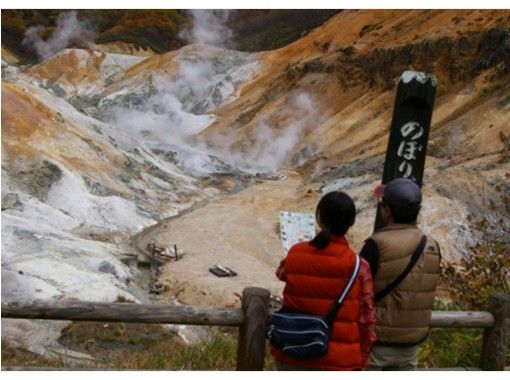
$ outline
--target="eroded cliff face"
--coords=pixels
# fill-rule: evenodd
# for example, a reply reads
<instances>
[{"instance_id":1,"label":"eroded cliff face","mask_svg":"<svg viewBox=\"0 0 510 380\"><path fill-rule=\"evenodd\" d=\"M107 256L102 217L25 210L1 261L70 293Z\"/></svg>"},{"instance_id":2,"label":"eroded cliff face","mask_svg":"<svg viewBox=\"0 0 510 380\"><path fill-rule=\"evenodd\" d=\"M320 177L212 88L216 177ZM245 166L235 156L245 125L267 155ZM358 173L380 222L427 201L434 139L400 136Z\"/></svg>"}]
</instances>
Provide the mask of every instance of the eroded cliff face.
<instances>
[{"instance_id":1,"label":"eroded cliff face","mask_svg":"<svg viewBox=\"0 0 510 380\"><path fill-rule=\"evenodd\" d=\"M440 242L445 260L455 262L477 243L496 240L509 244L509 104L510 14L506 11L430 11L343 11L303 38L283 48L266 52L248 53L195 44L165 54L144 56L130 46L63 50L37 65L24 68L2 50L2 123L2 302L75 299L111 302L121 299L149 302L146 286L135 281L138 271L121 262L123 253L134 253L129 243L132 234L208 199L216 216L189 213L181 226L226 223L224 213L214 211L214 206L227 208L238 233L226 248L225 235L207 234L208 246L193 244L187 247L191 263L207 265L205 251L210 246L225 247L225 254L248 250L257 234L268 234L278 219L266 198L292 211L312 211L323 192L341 189L354 196L358 210L357 223L349 238L356 250L371 232L376 210L370 191L380 181L396 86L401 73L407 69L435 73L439 83L432 123L424 181L424 202L420 225ZM251 285L266 286L276 293L280 286L270 276L280 257L277 234L273 235L247 260L264 275L254 279L247 274L206 299L228 304L236 301L236 289ZM193 283L194 275L181 282L176 267L163 270L171 290L187 285L187 296L178 301L199 303L203 286L214 293L215 285L207 281ZM3 336L23 336L15 324L4 328ZM28 346L41 347L45 339L24 339ZM162 233L161 245L181 238ZM282 170L289 179L264 185L266 180L277 180ZM253 190L240 190L257 183ZM229 193L239 193L230 202Z\"/></svg>"}]
</instances>

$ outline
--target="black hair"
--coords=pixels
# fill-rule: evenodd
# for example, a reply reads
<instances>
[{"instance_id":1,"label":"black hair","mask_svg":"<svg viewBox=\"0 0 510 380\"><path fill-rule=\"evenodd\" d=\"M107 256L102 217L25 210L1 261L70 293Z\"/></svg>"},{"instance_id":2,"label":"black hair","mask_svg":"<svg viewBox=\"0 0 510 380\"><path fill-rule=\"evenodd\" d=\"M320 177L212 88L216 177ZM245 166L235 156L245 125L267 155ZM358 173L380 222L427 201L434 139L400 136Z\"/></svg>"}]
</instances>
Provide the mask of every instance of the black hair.
<instances>
[{"instance_id":1,"label":"black hair","mask_svg":"<svg viewBox=\"0 0 510 380\"><path fill-rule=\"evenodd\" d=\"M382 205L389 208L392 216L395 223L406 224L415 224L421 207L419 204L411 208L406 209L393 206L387 203L383 197L382 201Z\"/></svg>"},{"instance_id":2,"label":"black hair","mask_svg":"<svg viewBox=\"0 0 510 380\"><path fill-rule=\"evenodd\" d=\"M356 210L354 202L350 196L343 192L335 191L323 196L319 202L316 209L316 218L323 228L314 238L310 243L319 249L323 249L327 247L330 241L331 234L343 236L354 223L356 215Z\"/></svg>"}]
</instances>

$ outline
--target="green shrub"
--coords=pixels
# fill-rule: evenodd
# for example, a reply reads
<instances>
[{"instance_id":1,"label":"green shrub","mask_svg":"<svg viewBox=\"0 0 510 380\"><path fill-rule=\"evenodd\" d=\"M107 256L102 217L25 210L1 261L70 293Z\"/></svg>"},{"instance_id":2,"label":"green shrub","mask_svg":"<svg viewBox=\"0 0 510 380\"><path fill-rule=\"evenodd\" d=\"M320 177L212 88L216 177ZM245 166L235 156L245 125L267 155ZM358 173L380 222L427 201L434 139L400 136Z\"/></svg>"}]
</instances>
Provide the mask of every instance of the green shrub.
<instances>
[{"instance_id":1,"label":"green shrub","mask_svg":"<svg viewBox=\"0 0 510 380\"><path fill-rule=\"evenodd\" d=\"M510 261L510 255L504 243L494 242L493 243L479 244L471 248L468 256L461 259L460 266L455 266L447 263L443 266L441 275L443 280L449 287L452 297L452 302L462 310L486 310L489 297L496 292L500 292L509 293Z\"/></svg>"},{"instance_id":2,"label":"green shrub","mask_svg":"<svg viewBox=\"0 0 510 380\"><path fill-rule=\"evenodd\" d=\"M436 368L469 367L479 367L480 356L480 352L482 344L483 330L479 329L431 329L430 335L427 341L421 346L419 360L419 367Z\"/></svg>"},{"instance_id":3,"label":"green shrub","mask_svg":"<svg viewBox=\"0 0 510 380\"><path fill-rule=\"evenodd\" d=\"M435 302L434 310L450 311L463 310L487 310L488 301L492 293L501 292L509 292L509 281L510 256L504 243L489 243L484 245L479 244L472 248L469 256L462 259L459 266L445 264L441 273L442 279L449 287L452 297L452 303ZM430 331L429 339L421 346L419 366L426 367L444 368L453 367L479 367L483 336L483 329L463 328L454 329L435 328ZM507 356L507 363L510 363L510 349Z\"/></svg>"},{"instance_id":4,"label":"green shrub","mask_svg":"<svg viewBox=\"0 0 510 380\"><path fill-rule=\"evenodd\" d=\"M470 329L432 328L428 339L422 344L419 355L419 366L429 368L473 367L479 367L480 352L482 343L483 329ZM436 300L434 306L434 310L439 311L457 311L461 309L454 303L447 303Z\"/></svg>"},{"instance_id":5,"label":"green shrub","mask_svg":"<svg viewBox=\"0 0 510 380\"><path fill-rule=\"evenodd\" d=\"M218 369L221 370L234 370L236 365L237 345L237 338L229 334L219 332L212 335L208 341L187 348L178 352L173 359L173 368L187 370L195 369L210 370Z\"/></svg>"}]
</instances>

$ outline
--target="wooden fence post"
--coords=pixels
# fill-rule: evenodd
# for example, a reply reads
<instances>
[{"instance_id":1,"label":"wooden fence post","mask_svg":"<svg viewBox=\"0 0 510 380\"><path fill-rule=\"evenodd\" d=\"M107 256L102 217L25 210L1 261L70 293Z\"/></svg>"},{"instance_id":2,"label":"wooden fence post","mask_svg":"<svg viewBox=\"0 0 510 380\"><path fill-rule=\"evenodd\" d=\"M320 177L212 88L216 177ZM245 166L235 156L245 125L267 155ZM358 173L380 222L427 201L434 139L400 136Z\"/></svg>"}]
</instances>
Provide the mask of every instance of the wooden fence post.
<instances>
[{"instance_id":1,"label":"wooden fence post","mask_svg":"<svg viewBox=\"0 0 510 380\"><path fill-rule=\"evenodd\" d=\"M242 309L244 316L244 323L240 326L237 356L237 363L236 370L263 370L265 353L266 339L266 326L269 309L270 292L266 289L254 287L248 287L243 290L242 301Z\"/></svg>"},{"instance_id":2,"label":"wooden fence post","mask_svg":"<svg viewBox=\"0 0 510 380\"><path fill-rule=\"evenodd\" d=\"M480 366L482 370L494 370L503 371L505 368L507 352L510 341L510 294L499 293L493 294L489 302L489 311L493 314L495 322L493 327L485 329L483 339Z\"/></svg>"}]
</instances>

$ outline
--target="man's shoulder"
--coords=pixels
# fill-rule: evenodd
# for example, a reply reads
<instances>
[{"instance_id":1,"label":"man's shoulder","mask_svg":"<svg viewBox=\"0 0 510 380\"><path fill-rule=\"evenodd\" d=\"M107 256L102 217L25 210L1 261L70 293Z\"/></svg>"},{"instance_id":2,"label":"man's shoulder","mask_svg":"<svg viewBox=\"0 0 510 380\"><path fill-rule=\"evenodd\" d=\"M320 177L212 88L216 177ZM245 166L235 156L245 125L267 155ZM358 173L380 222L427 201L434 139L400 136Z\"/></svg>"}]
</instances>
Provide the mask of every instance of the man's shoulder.
<instances>
[{"instance_id":1,"label":"man's shoulder","mask_svg":"<svg viewBox=\"0 0 510 380\"><path fill-rule=\"evenodd\" d=\"M371 240L377 243L382 240L385 240L389 238L394 238L398 239L405 235L405 236L414 235L418 238L422 236L423 234L419 228L415 225L409 224L392 224L384 227L374 232L367 240Z\"/></svg>"},{"instance_id":2,"label":"man's shoulder","mask_svg":"<svg viewBox=\"0 0 510 380\"><path fill-rule=\"evenodd\" d=\"M411 247L415 247L415 244L419 244L418 243L424 234L427 238L424 250L430 252L436 252L440 255L440 247L437 241L431 236L424 233L420 228L415 225L409 224L410 225L402 224L391 224L373 233L370 237L366 239L366 243L373 242L377 248L384 247L388 248L391 247L397 247L401 248L404 241Z\"/></svg>"},{"instance_id":3,"label":"man's shoulder","mask_svg":"<svg viewBox=\"0 0 510 380\"><path fill-rule=\"evenodd\" d=\"M366 239L369 240L377 240L377 238L395 234L411 234L419 236L426 235L428 240L432 244L437 244L437 241L431 236L424 233L417 225L413 224L392 224L384 227L374 232L371 236Z\"/></svg>"}]
</instances>

